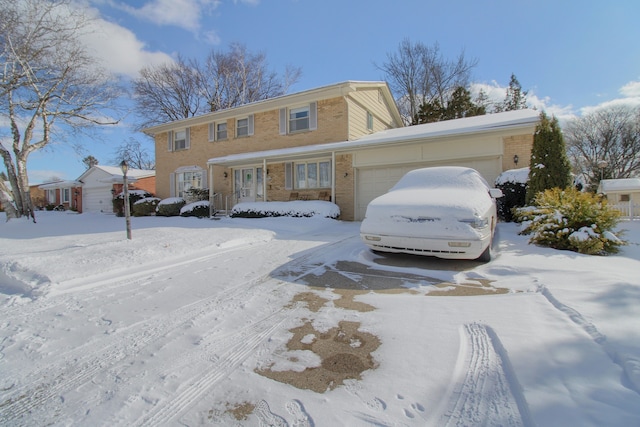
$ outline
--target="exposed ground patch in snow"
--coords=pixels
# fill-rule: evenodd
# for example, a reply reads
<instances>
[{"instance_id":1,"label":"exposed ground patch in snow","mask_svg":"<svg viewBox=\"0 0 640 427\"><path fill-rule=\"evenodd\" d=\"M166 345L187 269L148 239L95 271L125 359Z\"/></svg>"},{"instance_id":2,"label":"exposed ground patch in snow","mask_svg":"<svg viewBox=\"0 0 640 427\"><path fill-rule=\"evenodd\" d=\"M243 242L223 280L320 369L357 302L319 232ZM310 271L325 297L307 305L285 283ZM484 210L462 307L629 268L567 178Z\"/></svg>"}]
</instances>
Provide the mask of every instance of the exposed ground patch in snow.
<instances>
[{"instance_id":1,"label":"exposed ground patch in snow","mask_svg":"<svg viewBox=\"0 0 640 427\"><path fill-rule=\"evenodd\" d=\"M132 217L133 240L126 240L124 219L106 215L41 212L37 224L19 220L0 225L0 425L100 425L109 426L206 425L286 426L363 425L408 425L619 426L640 425L640 281L640 221L621 223L631 244L615 256L597 257L530 246L515 224L499 224L493 260L486 264L404 256L381 257L367 250L358 239L359 224L316 218L208 219ZM324 370L344 371L333 380L311 379ZM289 375L299 386L265 375ZM309 384L325 384L314 391Z\"/></svg>"}]
</instances>

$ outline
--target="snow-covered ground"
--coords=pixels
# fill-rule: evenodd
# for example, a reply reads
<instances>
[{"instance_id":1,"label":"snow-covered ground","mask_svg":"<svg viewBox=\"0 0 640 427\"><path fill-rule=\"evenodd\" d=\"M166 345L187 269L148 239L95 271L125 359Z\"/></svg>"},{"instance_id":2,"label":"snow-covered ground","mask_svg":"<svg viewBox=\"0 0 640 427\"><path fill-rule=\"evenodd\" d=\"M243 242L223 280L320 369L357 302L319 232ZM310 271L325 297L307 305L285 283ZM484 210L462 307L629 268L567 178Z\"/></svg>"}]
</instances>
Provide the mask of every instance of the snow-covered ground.
<instances>
[{"instance_id":1,"label":"snow-covered ground","mask_svg":"<svg viewBox=\"0 0 640 427\"><path fill-rule=\"evenodd\" d=\"M492 262L485 264L403 256L382 257L369 252L359 240L359 223L317 218L209 219L152 217L132 218L133 240L125 239L125 219L106 215L39 211L37 225L21 219L0 224L0 425L157 426L161 425L290 426L625 426L640 425L640 221L621 222L630 243L616 256L597 257L530 246L515 224L499 224Z\"/></svg>"}]
</instances>

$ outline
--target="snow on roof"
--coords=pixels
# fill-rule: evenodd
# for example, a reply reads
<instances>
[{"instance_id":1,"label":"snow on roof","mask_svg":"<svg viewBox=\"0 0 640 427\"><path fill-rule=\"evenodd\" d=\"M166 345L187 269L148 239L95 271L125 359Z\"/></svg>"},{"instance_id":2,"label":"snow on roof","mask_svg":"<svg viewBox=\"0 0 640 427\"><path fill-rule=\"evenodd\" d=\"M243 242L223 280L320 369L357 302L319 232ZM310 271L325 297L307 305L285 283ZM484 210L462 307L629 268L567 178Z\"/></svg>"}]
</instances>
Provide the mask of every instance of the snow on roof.
<instances>
[{"instance_id":1,"label":"snow on roof","mask_svg":"<svg viewBox=\"0 0 640 427\"><path fill-rule=\"evenodd\" d=\"M134 169L130 168L127 172L127 177L138 178L143 178L153 176L155 176L155 170L148 170ZM100 169L109 174L115 177L123 177L122 169L118 166L109 166L95 165L94 168Z\"/></svg>"},{"instance_id":2,"label":"snow on roof","mask_svg":"<svg viewBox=\"0 0 640 427\"><path fill-rule=\"evenodd\" d=\"M598 188L598 192L605 194L609 192L622 191L640 191L640 178L628 178L624 179L607 179L601 180Z\"/></svg>"},{"instance_id":3,"label":"snow on roof","mask_svg":"<svg viewBox=\"0 0 640 427\"><path fill-rule=\"evenodd\" d=\"M353 141L345 141L296 147L254 152L242 153L209 159L208 164L221 164L238 163L244 161L258 159L280 158L285 157L291 158L300 157L309 153L351 150L355 148L368 147L400 142L405 142L496 130L517 126L532 125L539 121L539 111L525 109L452 120L380 131Z\"/></svg>"},{"instance_id":4,"label":"snow on roof","mask_svg":"<svg viewBox=\"0 0 640 427\"><path fill-rule=\"evenodd\" d=\"M76 181L67 180L65 181L57 181L44 184L38 186L38 188L46 190L55 189L75 187L78 187L82 186L82 182Z\"/></svg>"}]
</instances>

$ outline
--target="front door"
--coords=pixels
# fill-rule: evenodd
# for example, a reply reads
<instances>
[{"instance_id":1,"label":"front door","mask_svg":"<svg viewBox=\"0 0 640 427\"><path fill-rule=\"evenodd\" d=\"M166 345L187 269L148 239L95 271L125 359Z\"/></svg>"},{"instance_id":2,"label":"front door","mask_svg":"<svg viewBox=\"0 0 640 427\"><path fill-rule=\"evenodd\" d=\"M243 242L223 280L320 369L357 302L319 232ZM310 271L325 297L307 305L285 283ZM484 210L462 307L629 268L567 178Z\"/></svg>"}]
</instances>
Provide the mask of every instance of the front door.
<instances>
[{"instance_id":1,"label":"front door","mask_svg":"<svg viewBox=\"0 0 640 427\"><path fill-rule=\"evenodd\" d=\"M254 168L244 168L235 170L236 191L238 195L239 202L253 202L256 200L255 181L255 172Z\"/></svg>"}]
</instances>

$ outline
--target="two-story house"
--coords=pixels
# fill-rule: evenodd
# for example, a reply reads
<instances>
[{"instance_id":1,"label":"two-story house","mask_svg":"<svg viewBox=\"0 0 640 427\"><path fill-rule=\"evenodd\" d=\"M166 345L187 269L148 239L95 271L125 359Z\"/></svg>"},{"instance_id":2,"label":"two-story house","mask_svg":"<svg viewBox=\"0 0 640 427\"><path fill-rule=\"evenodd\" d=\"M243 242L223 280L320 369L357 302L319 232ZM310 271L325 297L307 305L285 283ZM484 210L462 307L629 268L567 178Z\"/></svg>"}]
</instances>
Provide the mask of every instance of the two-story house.
<instances>
[{"instance_id":1,"label":"two-story house","mask_svg":"<svg viewBox=\"0 0 640 427\"><path fill-rule=\"evenodd\" d=\"M363 82L349 81L147 128L144 132L156 138L156 194L161 198L181 196L190 188L208 188L217 209L231 208L235 203L246 201L285 201L295 199L317 199L334 201L340 208L342 220L361 220L369 201L388 190L404 173L415 168L435 165L452 164L476 167L490 182L504 170L513 167L516 154L522 159L519 166L527 166L538 112L526 110L410 127L405 128L387 84L383 82Z\"/></svg>"}]
</instances>

